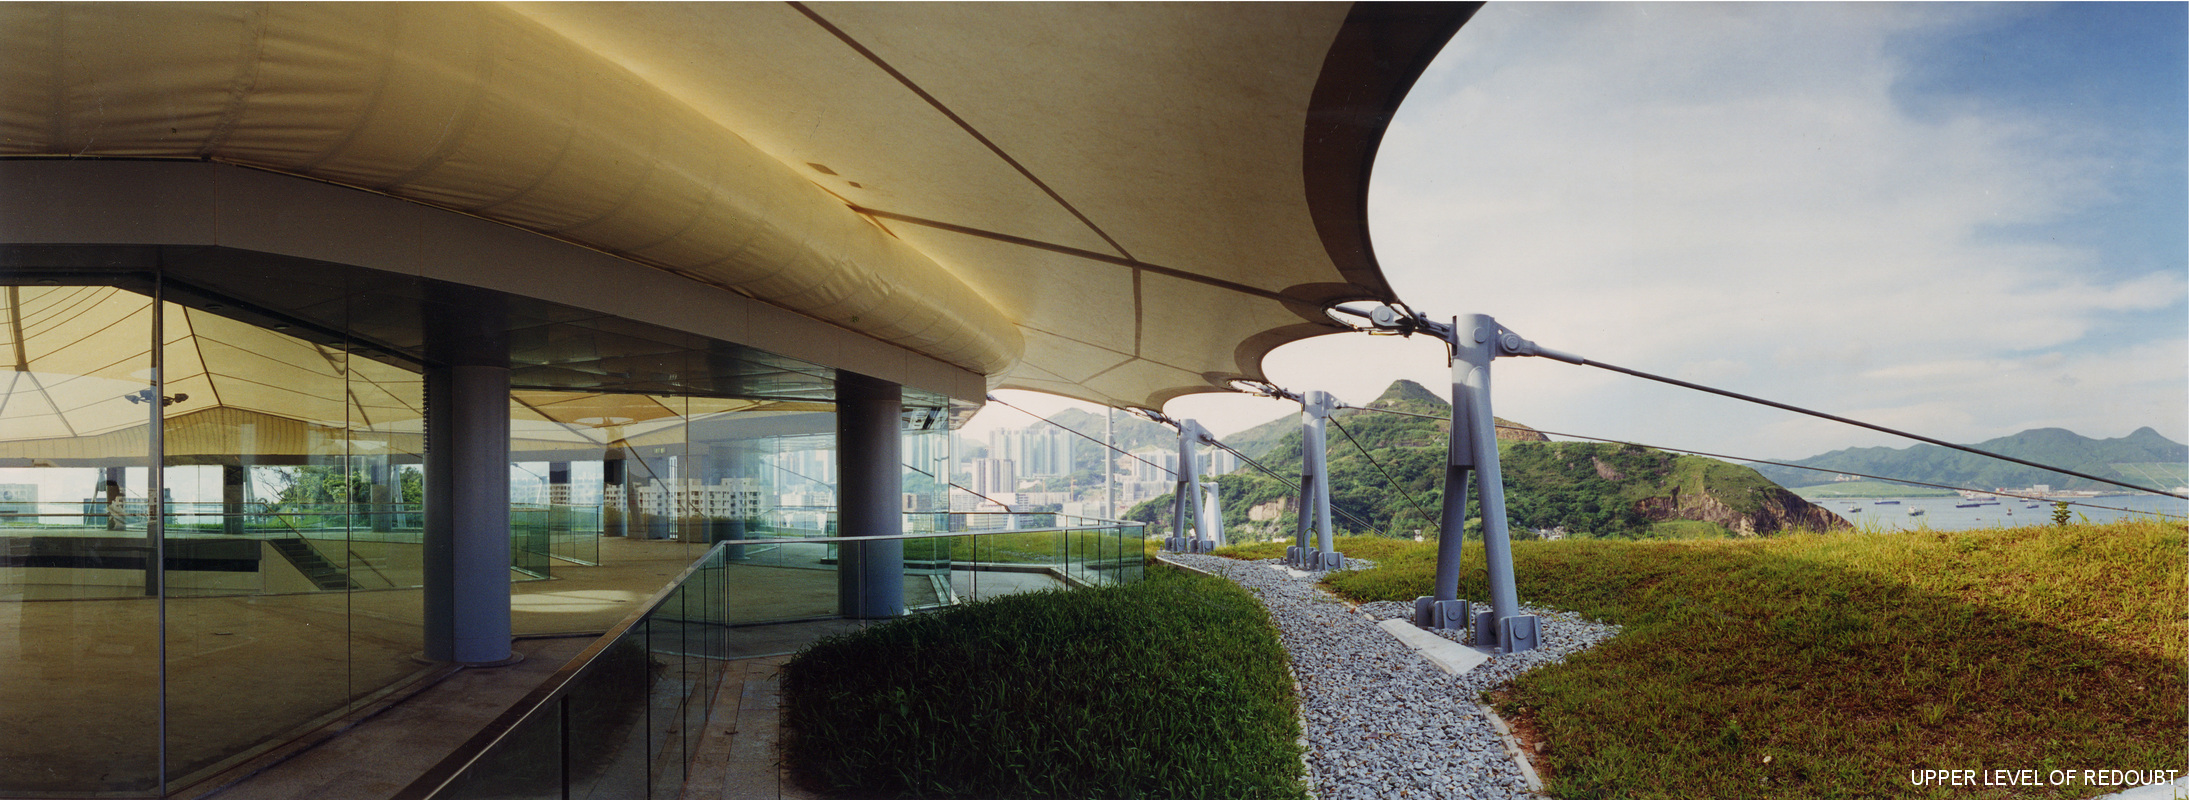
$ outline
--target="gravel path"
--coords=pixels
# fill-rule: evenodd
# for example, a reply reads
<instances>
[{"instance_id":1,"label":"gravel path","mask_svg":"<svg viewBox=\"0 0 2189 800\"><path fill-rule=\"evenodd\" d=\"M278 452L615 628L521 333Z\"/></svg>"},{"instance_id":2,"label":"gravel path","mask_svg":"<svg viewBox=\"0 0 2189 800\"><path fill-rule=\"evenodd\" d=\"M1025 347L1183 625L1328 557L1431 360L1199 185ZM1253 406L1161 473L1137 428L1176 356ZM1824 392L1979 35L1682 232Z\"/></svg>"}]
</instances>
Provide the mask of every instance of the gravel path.
<instances>
[{"instance_id":1,"label":"gravel path","mask_svg":"<svg viewBox=\"0 0 2189 800\"><path fill-rule=\"evenodd\" d=\"M1524 611L1541 616L1542 648L1513 656L1499 656L1461 676L1448 676L1374 623L1378 620L1411 616L1411 603L1364 603L1358 610L1315 586L1313 578L1297 579L1270 567L1280 560L1244 561L1190 554L1164 554L1167 558L1232 579L1260 597L1277 623L1297 677L1309 751L1306 759L1314 792L1322 800L1377 800L1381 798L1530 798L1521 774L1478 706L1480 693L1536 666L1554 662L1616 635L1617 627L1586 621L1575 615L1523 606Z\"/></svg>"}]
</instances>

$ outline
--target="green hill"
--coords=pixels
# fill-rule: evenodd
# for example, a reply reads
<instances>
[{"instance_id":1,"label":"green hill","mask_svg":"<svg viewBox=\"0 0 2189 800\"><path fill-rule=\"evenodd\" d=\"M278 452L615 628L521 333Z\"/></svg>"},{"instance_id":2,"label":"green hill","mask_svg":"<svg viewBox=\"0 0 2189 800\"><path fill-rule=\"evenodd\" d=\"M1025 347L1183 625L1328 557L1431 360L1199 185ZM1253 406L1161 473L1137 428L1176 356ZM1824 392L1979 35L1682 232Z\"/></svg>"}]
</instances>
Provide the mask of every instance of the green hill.
<instances>
[{"instance_id":1,"label":"green hill","mask_svg":"<svg viewBox=\"0 0 2189 800\"><path fill-rule=\"evenodd\" d=\"M1830 483L1835 472L1858 473L1969 488L2019 488L2046 484L2058 489L2091 489L2114 488L2097 482L1929 444L1920 444L1905 448L1869 447L1840 450L1788 463L1828 470L1823 472L1760 464L1756 470L1784 486L1801 487ZM2125 437L2101 440L2084 437L2060 428L2034 429L1972 445L1978 449L2166 491L2182 484L2189 458L2189 446L2169 440L2147 426Z\"/></svg>"},{"instance_id":2,"label":"green hill","mask_svg":"<svg viewBox=\"0 0 2189 800\"><path fill-rule=\"evenodd\" d=\"M1776 486L1749 468L1714 460L1620 445L1556 442L1523 425L1497 419L1509 519L1516 530L1563 528L1574 535L1636 538L1696 532L1759 534L1795 527L1823 529L1845 525L1843 521ZM1433 531L1440 513L1448 421L1343 408L1333 414L1327 443L1335 524L1342 529L1409 537L1416 530ZM1226 522L1235 538L1279 538L1290 535L1297 524L1297 492L1282 482L1249 468L1220 478ZM1298 416L1288 415L1224 440L1290 480L1297 481L1301 452ZM1417 383L1398 380L1368 406L1448 418L1449 404ZM1167 520L1168 497L1153 501L1142 515Z\"/></svg>"}]
</instances>

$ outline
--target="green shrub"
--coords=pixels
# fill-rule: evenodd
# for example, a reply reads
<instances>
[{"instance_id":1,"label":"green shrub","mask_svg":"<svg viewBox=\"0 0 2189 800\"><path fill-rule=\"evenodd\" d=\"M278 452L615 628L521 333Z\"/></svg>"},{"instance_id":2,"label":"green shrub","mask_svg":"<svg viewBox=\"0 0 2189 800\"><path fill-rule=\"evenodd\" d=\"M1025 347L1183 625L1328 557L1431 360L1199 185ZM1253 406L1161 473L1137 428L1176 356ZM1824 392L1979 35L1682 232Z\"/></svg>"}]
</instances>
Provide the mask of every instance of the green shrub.
<instances>
[{"instance_id":1,"label":"green shrub","mask_svg":"<svg viewBox=\"0 0 2189 800\"><path fill-rule=\"evenodd\" d=\"M1226 580L1151 568L1145 581L1133 585L1009 596L900 620L817 642L786 665L783 682L788 757L794 772L810 783L836 790L918 796L1138 798L1303 798L1296 705L1284 650L1259 601Z\"/></svg>"}]
</instances>

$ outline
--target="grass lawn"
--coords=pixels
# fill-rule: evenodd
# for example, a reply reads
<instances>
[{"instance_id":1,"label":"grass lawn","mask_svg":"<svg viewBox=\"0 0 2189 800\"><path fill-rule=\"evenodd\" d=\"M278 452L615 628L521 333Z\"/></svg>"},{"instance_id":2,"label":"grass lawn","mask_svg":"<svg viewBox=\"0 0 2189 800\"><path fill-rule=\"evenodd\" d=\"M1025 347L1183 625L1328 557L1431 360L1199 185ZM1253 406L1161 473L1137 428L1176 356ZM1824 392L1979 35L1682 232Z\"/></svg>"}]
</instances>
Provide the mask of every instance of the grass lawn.
<instances>
[{"instance_id":1,"label":"grass lawn","mask_svg":"<svg viewBox=\"0 0 2189 800\"><path fill-rule=\"evenodd\" d=\"M1911 786L1910 770L2068 770L2189 768L2185 744L2184 645L2189 594L2184 528L2176 523L2141 522L1956 532L1802 535L1743 540L1515 542L1514 559L1521 598L1627 626L1623 635L1591 651L1522 677L1497 702L1543 739L1553 795L1572 798L1657 797L2083 797L2120 789L2074 785L2011 788ZM1435 545L1388 541L1340 548L1381 562L1381 569L1332 574L1330 586L1356 600L1409 600L1429 591ZM1481 548L1470 541L1461 596L1484 598Z\"/></svg>"},{"instance_id":2,"label":"grass lawn","mask_svg":"<svg viewBox=\"0 0 2189 800\"><path fill-rule=\"evenodd\" d=\"M810 783L867 795L1098 798L1304 798L1299 733L1287 656L1261 604L1230 581L1151 566L1144 581L1129 585L1008 596L896 621L815 643L786 665L783 680L787 752L793 769Z\"/></svg>"}]
</instances>

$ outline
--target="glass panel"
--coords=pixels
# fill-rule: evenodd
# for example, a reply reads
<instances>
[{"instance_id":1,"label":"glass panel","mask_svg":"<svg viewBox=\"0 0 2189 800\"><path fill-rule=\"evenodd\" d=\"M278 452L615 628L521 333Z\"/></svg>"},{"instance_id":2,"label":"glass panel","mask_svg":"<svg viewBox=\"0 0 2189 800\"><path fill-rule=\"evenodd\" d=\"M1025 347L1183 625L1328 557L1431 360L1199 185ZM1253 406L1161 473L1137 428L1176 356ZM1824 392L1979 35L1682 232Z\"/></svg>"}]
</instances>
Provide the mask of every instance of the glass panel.
<instances>
[{"instance_id":1,"label":"glass panel","mask_svg":"<svg viewBox=\"0 0 2189 800\"><path fill-rule=\"evenodd\" d=\"M411 657L424 651L424 516L424 376L414 369L389 365L361 352L350 357L347 384L351 405L350 454L354 478L363 485L353 496L347 569L353 588L349 593L351 698L365 698L421 669ZM400 303L359 298L383 309Z\"/></svg>"},{"instance_id":2,"label":"glass panel","mask_svg":"<svg viewBox=\"0 0 2189 800\"><path fill-rule=\"evenodd\" d=\"M594 668L582 677L566 698L571 718L570 773L571 798L647 798L648 764L648 688L658 667L647 652L642 628L634 635L627 635L602 653Z\"/></svg>"},{"instance_id":3,"label":"glass panel","mask_svg":"<svg viewBox=\"0 0 2189 800\"><path fill-rule=\"evenodd\" d=\"M684 704L691 690L691 678L684 655L685 639L680 595L666 602L646 624L649 653L658 670L652 682L648 700L650 773L653 796L675 797L682 789L686 760Z\"/></svg>"},{"instance_id":4,"label":"glass panel","mask_svg":"<svg viewBox=\"0 0 2189 800\"><path fill-rule=\"evenodd\" d=\"M364 422L351 400L352 371L397 380L397 368L352 357L342 345L309 341L221 316L221 303L198 307L167 303L164 314L166 480L169 499L187 511L167 537L167 738L170 781L180 781L226 764L260 745L345 707L351 695L350 590L361 586L352 571L366 558L352 553L352 506L367 507L373 493L369 466L352 457L351 426ZM244 498L260 497L269 505L258 525L243 510ZM381 662L401 662L411 650L375 654Z\"/></svg>"},{"instance_id":5,"label":"glass panel","mask_svg":"<svg viewBox=\"0 0 2189 800\"><path fill-rule=\"evenodd\" d=\"M153 303L145 294L111 285L41 285L22 273L23 285L0 286L0 354L10 369L0 380L0 628L0 707L7 715L0 727L0 796L82 792L146 793L158 786L158 597L146 589L158 577L147 537L149 432L155 406L148 406L153 330Z\"/></svg>"},{"instance_id":6,"label":"glass panel","mask_svg":"<svg viewBox=\"0 0 2189 800\"><path fill-rule=\"evenodd\" d=\"M563 796L563 704L559 703L517 728L437 796L451 800L486 799L499 800L560 800Z\"/></svg>"}]
</instances>

